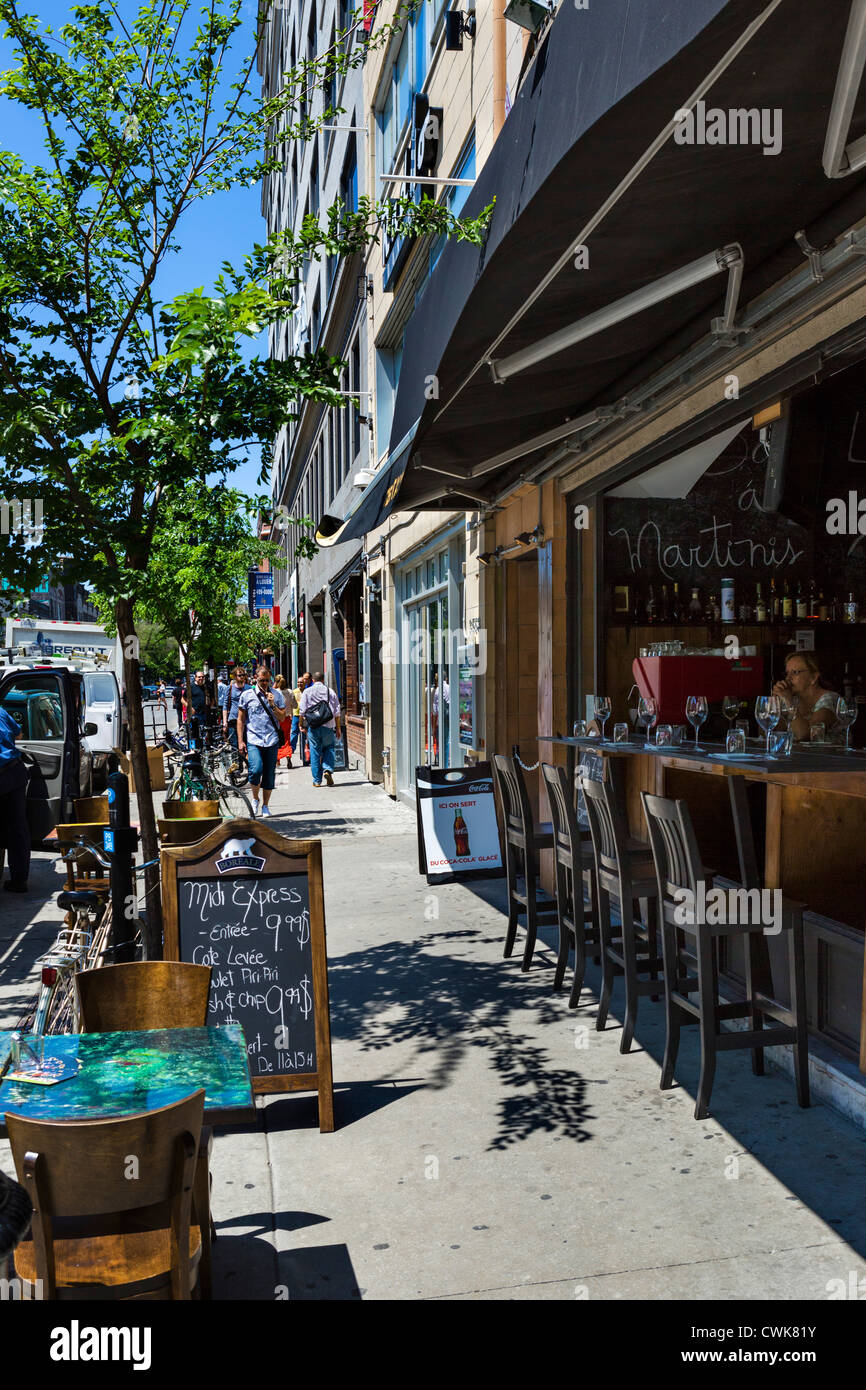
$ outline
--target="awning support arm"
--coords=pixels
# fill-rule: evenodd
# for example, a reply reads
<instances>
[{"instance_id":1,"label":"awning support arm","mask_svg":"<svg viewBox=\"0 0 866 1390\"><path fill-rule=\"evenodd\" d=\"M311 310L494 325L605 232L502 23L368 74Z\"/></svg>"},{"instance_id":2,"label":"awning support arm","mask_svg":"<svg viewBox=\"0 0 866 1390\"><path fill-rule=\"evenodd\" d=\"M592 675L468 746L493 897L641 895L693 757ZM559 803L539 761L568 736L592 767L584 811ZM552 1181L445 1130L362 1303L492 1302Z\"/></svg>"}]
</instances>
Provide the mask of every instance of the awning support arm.
<instances>
[{"instance_id":1,"label":"awning support arm","mask_svg":"<svg viewBox=\"0 0 866 1390\"><path fill-rule=\"evenodd\" d=\"M866 0L852 0L851 6L829 118L822 160L824 171L828 178L840 178L855 172L866 165L866 136L847 145L851 122L866 63Z\"/></svg>"}]
</instances>

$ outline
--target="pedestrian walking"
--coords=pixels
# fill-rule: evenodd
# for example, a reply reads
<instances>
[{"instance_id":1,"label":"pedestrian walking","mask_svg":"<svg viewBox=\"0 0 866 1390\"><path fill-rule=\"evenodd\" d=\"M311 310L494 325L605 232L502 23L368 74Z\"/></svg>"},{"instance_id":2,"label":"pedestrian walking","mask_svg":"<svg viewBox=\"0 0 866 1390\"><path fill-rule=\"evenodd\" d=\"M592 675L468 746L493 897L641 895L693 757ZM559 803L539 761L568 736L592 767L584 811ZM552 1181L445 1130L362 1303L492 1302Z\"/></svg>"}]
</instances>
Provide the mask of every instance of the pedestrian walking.
<instances>
[{"instance_id":1,"label":"pedestrian walking","mask_svg":"<svg viewBox=\"0 0 866 1390\"><path fill-rule=\"evenodd\" d=\"M259 791L261 787L261 816L270 816L269 802L275 783L277 757L282 737L279 714L285 707L285 699L281 691L271 689L271 675L267 666L261 664L256 673L256 684L242 692L238 704L238 745L241 752L248 751L250 784L253 794L255 815L259 809Z\"/></svg>"},{"instance_id":2,"label":"pedestrian walking","mask_svg":"<svg viewBox=\"0 0 866 1390\"><path fill-rule=\"evenodd\" d=\"M303 766L306 760L305 755L306 735L302 733L300 725L300 703L304 691L312 682L312 677L308 671L299 676L298 686L293 689L293 714L291 730L291 750L294 755L299 737L301 738L301 765Z\"/></svg>"},{"instance_id":3,"label":"pedestrian walking","mask_svg":"<svg viewBox=\"0 0 866 1390\"><path fill-rule=\"evenodd\" d=\"M245 670L241 665L234 669L232 680L222 705L222 713L223 729L233 747L238 747L238 731L237 726L239 701L243 692L247 687L247 679Z\"/></svg>"},{"instance_id":4,"label":"pedestrian walking","mask_svg":"<svg viewBox=\"0 0 866 1390\"><path fill-rule=\"evenodd\" d=\"M19 725L9 712L0 706L0 845L8 855L10 876L3 886L6 891L23 893L27 891L31 854L29 829L26 812L27 769L14 741L20 734Z\"/></svg>"},{"instance_id":5,"label":"pedestrian walking","mask_svg":"<svg viewBox=\"0 0 866 1390\"><path fill-rule=\"evenodd\" d=\"M166 697L167 693L165 683L163 679L160 679L158 685L157 693L158 699L158 707L167 713L167 701Z\"/></svg>"},{"instance_id":6,"label":"pedestrian walking","mask_svg":"<svg viewBox=\"0 0 866 1390\"><path fill-rule=\"evenodd\" d=\"M285 709L280 720L282 735L277 761L278 765L284 757L287 761L287 769L292 769L291 729L293 720L292 715L294 704L294 697L292 691L287 688L287 683L283 674L278 674L274 679L274 688L283 694L285 701Z\"/></svg>"},{"instance_id":7,"label":"pedestrian walking","mask_svg":"<svg viewBox=\"0 0 866 1390\"><path fill-rule=\"evenodd\" d=\"M310 752L310 763L313 787L321 787L323 774L328 786L334 786L333 775L336 739L340 734L340 706L336 693L324 683L324 673L316 672L311 683L304 691L299 706L302 727L306 729Z\"/></svg>"}]
</instances>

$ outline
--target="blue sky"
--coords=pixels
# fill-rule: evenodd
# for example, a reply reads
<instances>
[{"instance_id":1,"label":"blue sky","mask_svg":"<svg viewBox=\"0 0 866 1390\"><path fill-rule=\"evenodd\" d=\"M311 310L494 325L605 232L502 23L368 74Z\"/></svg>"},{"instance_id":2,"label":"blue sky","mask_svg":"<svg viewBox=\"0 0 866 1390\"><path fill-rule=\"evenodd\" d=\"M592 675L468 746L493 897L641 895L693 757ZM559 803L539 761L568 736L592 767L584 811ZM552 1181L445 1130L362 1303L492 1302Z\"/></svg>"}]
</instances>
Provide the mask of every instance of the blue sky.
<instances>
[{"instance_id":1,"label":"blue sky","mask_svg":"<svg viewBox=\"0 0 866 1390\"><path fill-rule=\"evenodd\" d=\"M238 264L254 242L264 240L265 224L260 211L260 185L215 195L194 205L179 226L180 252L166 261L158 281L159 298L166 301L181 292L201 286L210 289L224 259ZM39 121L18 105L0 99L0 146L18 153L25 161L43 163L44 155ZM35 14L42 24L56 29L72 21L71 4L50 0L20 0L21 13ZM232 475L232 484L252 493L264 490L256 486L260 462L257 452ZM244 5L245 22L235 41L238 64L243 53L249 53L253 46L255 6L248 0ZM13 45L0 36L0 70L14 66ZM117 6L124 19L137 13L139 6L124 0ZM264 334L257 344L250 341L250 355L264 355L268 349ZM260 80L256 73L254 80L256 93ZM230 64L229 82L235 74Z\"/></svg>"}]
</instances>

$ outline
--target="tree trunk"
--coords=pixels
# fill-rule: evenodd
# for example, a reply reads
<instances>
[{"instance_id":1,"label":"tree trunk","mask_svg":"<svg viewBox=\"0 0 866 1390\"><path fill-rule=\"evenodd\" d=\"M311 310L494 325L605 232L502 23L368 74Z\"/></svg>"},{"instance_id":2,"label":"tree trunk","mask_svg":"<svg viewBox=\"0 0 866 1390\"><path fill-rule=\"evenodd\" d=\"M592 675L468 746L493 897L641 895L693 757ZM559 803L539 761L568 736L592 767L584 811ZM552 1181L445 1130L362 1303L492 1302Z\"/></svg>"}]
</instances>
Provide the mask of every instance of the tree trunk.
<instances>
[{"instance_id":1,"label":"tree trunk","mask_svg":"<svg viewBox=\"0 0 866 1390\"><path fill-rule=\"evenodd\" d=\"M138 640L135 633L132 601L122 597L115 603L115 619L124 654L124 672L130 733L130 758L135 781L142 847L145 862L159 859L159 847L147 753L143 711L140 666L138 655ZM144 873L147 906L146 915L145 958L152 960L162 958L162 921L159 868L158 863Z\"/></svg>"},{"instance_id":2,"label":"tree trunk","mask_svg":"<svg viewBox=\"0 0 866 1390\"><path fill-rule=\"evenodd\" d=\"M190 694L192 685L190 655L190 644L188 641L183 648L185 678L186 708L187 733L189 731L192 715L190 703Z\"/></svg>"}]
</instances>

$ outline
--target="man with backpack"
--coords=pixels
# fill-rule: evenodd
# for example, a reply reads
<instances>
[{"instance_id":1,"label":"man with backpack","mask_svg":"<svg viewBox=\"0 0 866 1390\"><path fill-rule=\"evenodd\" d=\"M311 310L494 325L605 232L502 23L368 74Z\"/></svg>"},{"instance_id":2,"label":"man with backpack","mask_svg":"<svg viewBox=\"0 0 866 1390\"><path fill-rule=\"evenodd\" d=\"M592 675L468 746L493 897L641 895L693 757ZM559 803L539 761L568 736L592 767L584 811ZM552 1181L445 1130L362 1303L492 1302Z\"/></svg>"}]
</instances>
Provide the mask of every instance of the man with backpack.
<instances>
[{"instance_id":1,"label":"man with backpack","mask_svg":"<svg viewBox=\"0 0 866 1390\"><path fill-rule=\"evenodd\" d=\"M314 787L321 787L323 771L327 786L333 786L334 752L336 738L340 736L340 705L335 692L324 683L324 674L318 671L301 696L299 711L302 728L306 730L310 753L310 765Z\"/></svg>"}]
</instances>

